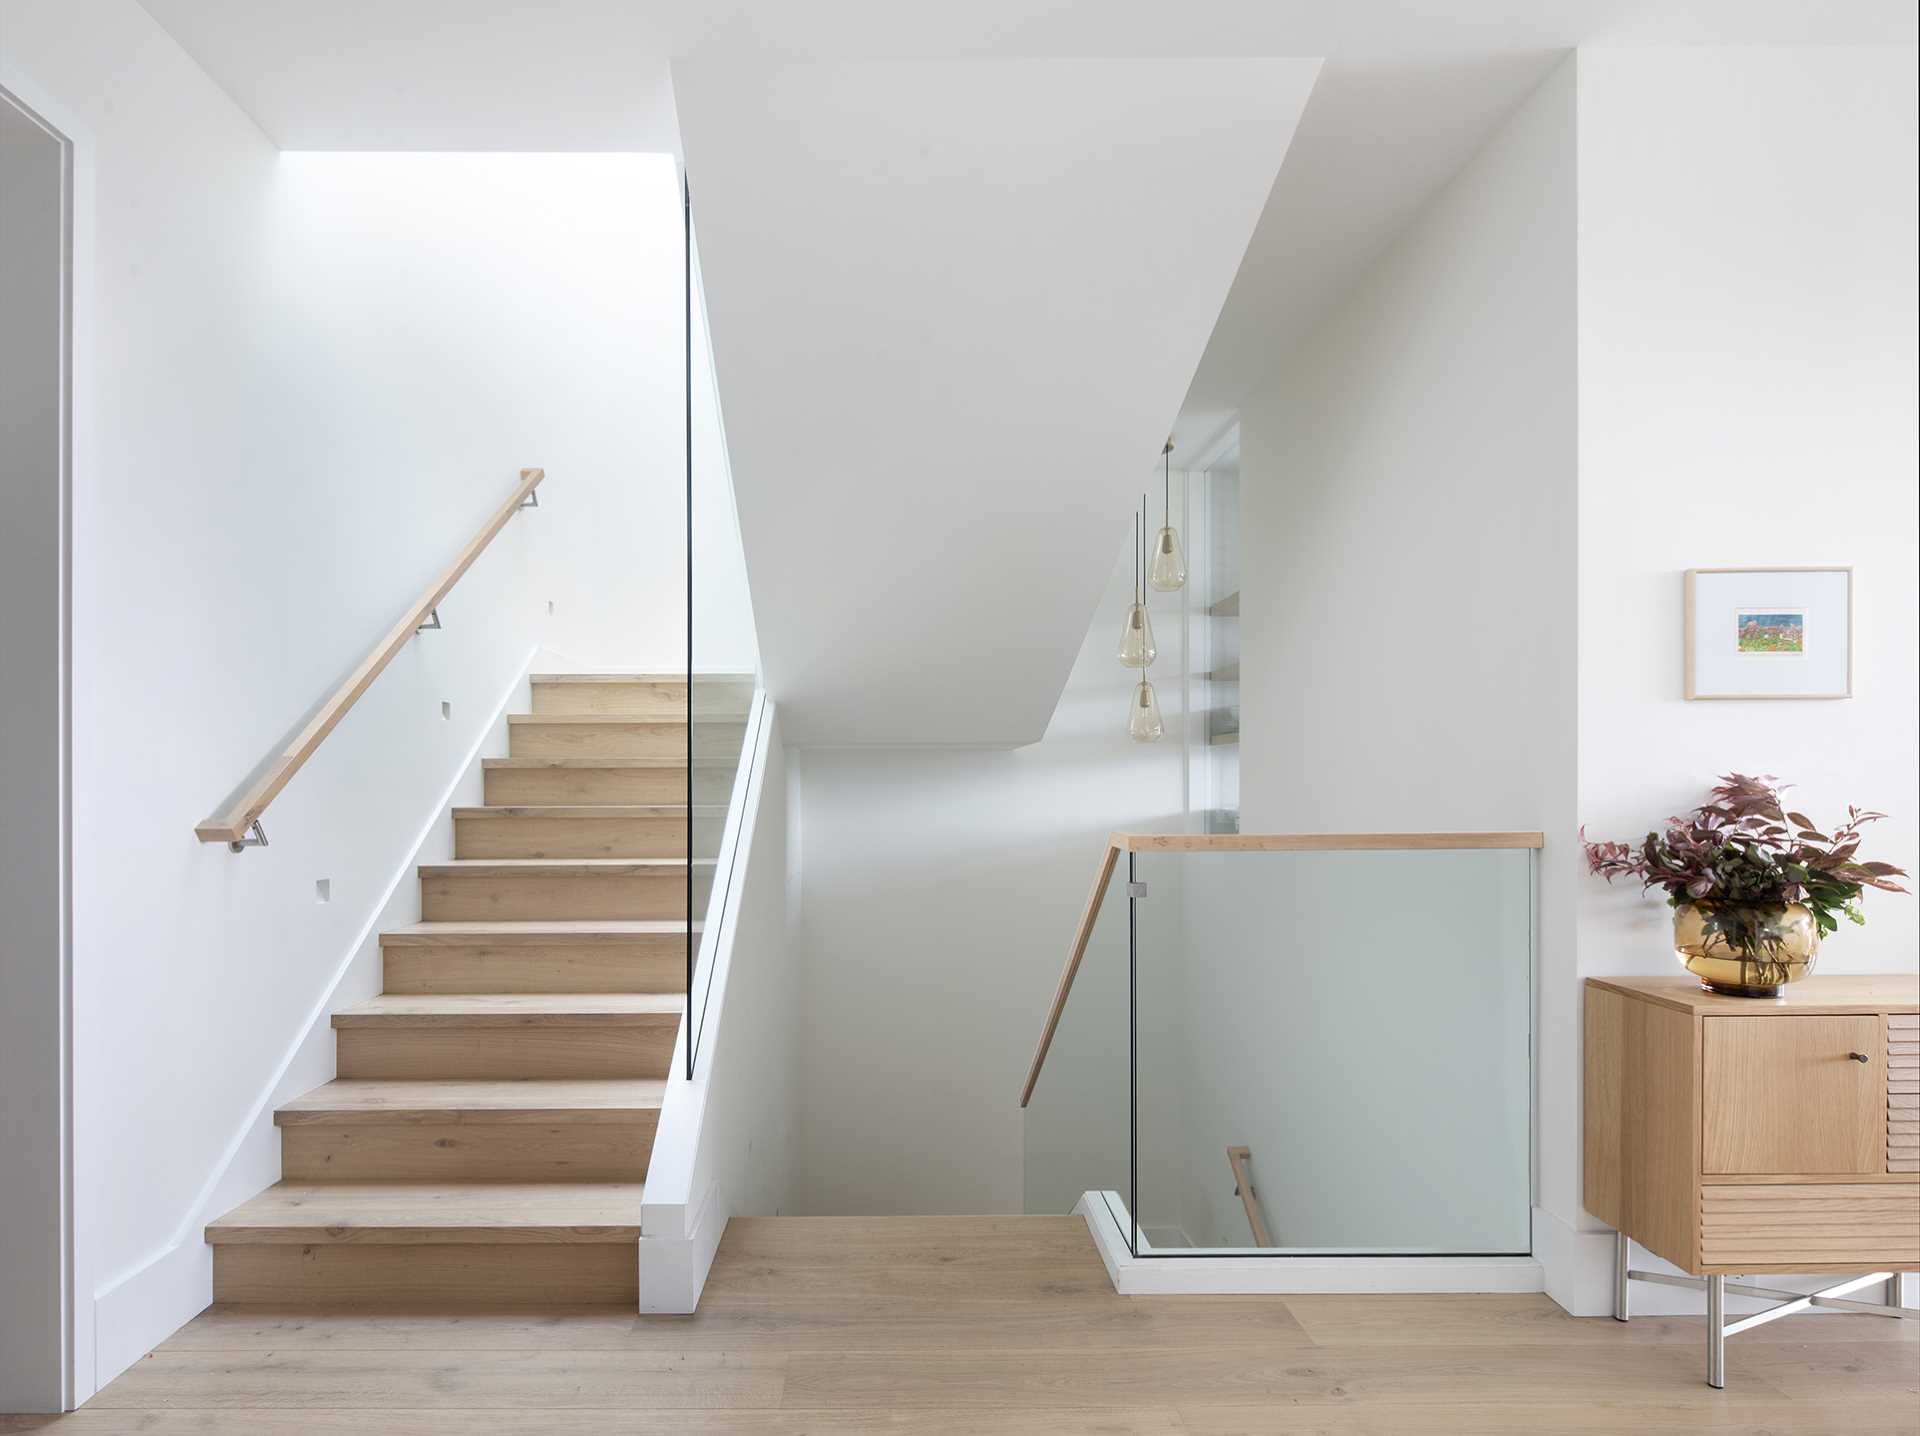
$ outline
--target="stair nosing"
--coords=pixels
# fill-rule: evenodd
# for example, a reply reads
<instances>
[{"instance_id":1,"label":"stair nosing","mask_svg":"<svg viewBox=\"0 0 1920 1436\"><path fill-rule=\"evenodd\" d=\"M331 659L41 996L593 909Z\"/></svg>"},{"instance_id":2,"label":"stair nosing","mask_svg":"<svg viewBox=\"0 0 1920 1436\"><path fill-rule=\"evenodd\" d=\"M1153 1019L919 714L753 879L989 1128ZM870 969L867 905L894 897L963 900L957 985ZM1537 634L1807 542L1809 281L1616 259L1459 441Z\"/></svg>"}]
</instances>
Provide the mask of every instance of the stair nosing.
<instances>
[{"instance_id":1,"label":"stair nosing","mask_svg":"<svg viewBox=\"0 0 1920 1436\"><path fill-rule=\"evenodd\" d=\"M510 727L539 725L572 726L600 725L605 726L667 726L683 728L688 726L687 714L638 715L632 714L509 714L507 720ZM704 715L696 713L694 718L713 722L723 715ZM743 725L746 720L743 714L738 721Z\"/></svg>"},{"instance_id":2,"label":"stair nosing","mask_svg":"<svg viewBox=\"0 0 1920 1436\"><path fill-rule=\"evenodd\" d=\"M491 945L508 946L616 945L650 937L679 937L704 931L704 922L666 919L558 920L527 920L419 922L404 928L382 932L379 936L382 947Z\"/></svg>"},{"instance_id":3,"label":"stair nosing","mask_svg":"<svg viewBox=\"0 0 1920 1436\"><path fill-rule=\"evenodd\" d=\"M716 858L509 858L453 859L417 865L420 876L513 876L524 875L625 876L658 875L690 866L709 869L716 865ZM579 870L563 875L565 869Z\"/></svg>"},{"instance_id":4,"label":"stair nosing","mask_svg":"<svg viewBox=\"0 0 1920 1436\"><path fill-rule=\"evenodd\" d=\"M212 1245L314 1245L353 1244L407 1246L436 1245L604 1244L638 1239L644 1183L380 1182L281 1182L206 1224L205 1239ZM354 1220L353 1205L415 1194L458 1196L472 1206L484 1206L488 1197L554 1204L549 1210L533 1212L534 1220L473 1221L471 1211L450 1213L452 1220L434 1221L434 1203L426 1202L405 1221L386 1217ZM579 1198L597 1217L609 1196L631 1210L631 1221L568 1221L568 1198ZM262 1210L289 1195L312 1205L312 1220L304 1213Z\"/></svg>"},{"instance_id":5,"label":"stair nosing","mask_svg":"<svg viewBox=\"0 0 1920 1436\"><path fill-rule=\"evenodd\" d=\"M367 1079L337 1078L276 1109L273 1122L276 1127L402 1124L519 1125L554 1120L583 1125L625 1125L658 1115L664 1105L664 1079ZM419 1088L416 1100L387 1106L351 1102L352 1088ZM636 1089L618 1106L602 1100L597 1105L582 1105L583 1089L611 1086ZM498 1101L499 1089L524 1086L526 1102L510 1105ZM482 1088L495 1095L493 1102L482 1103L476 1096ZM438 1090L445 1100L436 1103L417 1099L433 1095ZM571 1089L575 1100L569 1103L557 1089Z\"/></svg>"},{"instance_id":6,"label":"stair nosing","mask_svg":"<svg viewBox=\"0 0 1920 1436\"><path fill-rule=\"evenodd\" d=\"M688 766L688 757L682 755L621 758L611 757L507 757L482 759L483 770L592 770L599 769L620 770L661 770L684 769ZM738 757L708 757L694 760L694 767L733 768L738 766Z\"/></svg>"},{"instance_id":7,"label":"stair nosing","mask_svg":"<svg viewBox=\"0 0 1920 1436\"><path fill-rule=\"evenodd\" d=\"M492 805L456 806L451 811L455 819L476 818L546 817L589 820L686 815L688 804L496 804ZM726 804L696 804L691 807L696 815L704 813L709 815L726 812Z\"/></svg>"},{"instance_id":8,"label":"stair nosing","mask_svg":"<svg viewBox=\"0 0 1920 1436\"><path fill-rule=\"evenodd\" d=\"M684 686L689 682L690 675L682 671L668 674L654 673L562 673L529 675L530 682L535 685L559 686L573 684L593 685L652 684L678 684ZM691 675L692 679L700 681L752 682L754 675L750 673L729 673L701 673Z\"/></svg>"},{"instance_id":9,"label":"stair nosing","mask_svg":"<svg viewBox=\"0 0 1920 1436\"><path fill-rule=\"evenodd\" d=\"M339 1009L331 1015L331 1026L337 1030L352 1028L405 1028L646 1027L677 1026L685 1010L685 995L677 992L641 993L387 994ZM500 1000L503 996L522 1000L489 1010L480 999ZM605 1003L606 999L644 1000L638 1005L624 1008ZM553 1005L544 1011L530 1000L546 1000Z\"/></svg>"}]
</instances>

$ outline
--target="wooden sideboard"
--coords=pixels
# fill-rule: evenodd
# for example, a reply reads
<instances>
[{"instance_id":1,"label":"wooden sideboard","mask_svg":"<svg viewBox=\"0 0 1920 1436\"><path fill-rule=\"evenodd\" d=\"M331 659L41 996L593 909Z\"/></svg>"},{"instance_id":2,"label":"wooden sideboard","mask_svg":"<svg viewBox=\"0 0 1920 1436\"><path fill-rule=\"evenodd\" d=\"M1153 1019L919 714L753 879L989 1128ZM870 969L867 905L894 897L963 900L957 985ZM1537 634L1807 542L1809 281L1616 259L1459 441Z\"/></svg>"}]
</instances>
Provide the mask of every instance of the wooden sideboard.
<instances>
[{"instance_id":1,"label":"wooden sideboard","mask_svg":"<svg viewBox=\"0 0 1920 1436\"><path fill-rule=\"evenodd\" d=\"M1766 1289L1724 1286L1726 1275L1798 1272L1868 1276L1920 1268L1920 976L1812 976L1771 999L1746 999L1707 993L1689 976L1588 980L1585 1003L1584 1202L1589 1212L1621 1233L1616 1315L1626 1320L1627 1237L1694 1277L1690 1282L1635 1272L1632 1276L1706 1288L1711 1316L1709 1380L1722 1385L1719 1314L1724 1289L1757 1293ZM1844 1300L1839 1286L1812 1303L1895 1314L1889 1305Z\"/></svg>"}]
</instances>

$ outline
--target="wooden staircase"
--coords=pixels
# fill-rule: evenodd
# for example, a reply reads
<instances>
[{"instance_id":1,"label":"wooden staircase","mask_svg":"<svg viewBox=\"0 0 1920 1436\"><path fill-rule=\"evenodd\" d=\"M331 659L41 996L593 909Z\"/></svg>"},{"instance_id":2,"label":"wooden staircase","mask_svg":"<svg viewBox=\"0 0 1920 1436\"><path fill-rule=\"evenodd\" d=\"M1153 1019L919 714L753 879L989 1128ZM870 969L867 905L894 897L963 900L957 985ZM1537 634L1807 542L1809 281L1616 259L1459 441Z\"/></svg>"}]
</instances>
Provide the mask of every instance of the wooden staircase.
<instances>
[{"instance_id":1,"label":"wooden staircase","mask_svg":"<svg viewBox=\"0 0 1920 1436\"><path fill-rule=\"evenodd\" d=\"M532 679L532 713L509 717L510 757L484 761L484 807L454 809L455 860L420 867L422 922L383 934L384 994L334 1014L338 1078L278 1109L283 1181L209 1225L217 1302L425 1309L635 1304L642 1187L684 1000L689 863L697 911L702 911L732 766L713 778L712 807L695 806L696 853L687 853L688 697L684 678L555 674ZM734 712L701 719L701 739L745 712L745 689Z\"/></svg>"}]
</instances>

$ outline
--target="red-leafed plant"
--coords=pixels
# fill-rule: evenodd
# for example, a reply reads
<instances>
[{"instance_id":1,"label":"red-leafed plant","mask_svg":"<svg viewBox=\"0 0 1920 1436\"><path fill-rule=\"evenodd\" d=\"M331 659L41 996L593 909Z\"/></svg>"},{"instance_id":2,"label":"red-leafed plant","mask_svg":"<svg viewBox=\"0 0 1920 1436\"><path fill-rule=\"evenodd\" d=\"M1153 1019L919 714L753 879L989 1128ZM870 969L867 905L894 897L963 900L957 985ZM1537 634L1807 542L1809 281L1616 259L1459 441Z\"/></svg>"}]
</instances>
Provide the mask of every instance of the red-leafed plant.
<instances>
[{"instance_id":1,"label":"red-leafed plant","mask_svg":"<svg viewBox=\"0 0 1920 1436\"><path fill-rule=\"evenodd\" d=\"M1824 936L1836 931L1840 915L1857 924L1865 923L1858 901L1865 887L1905 893L1893 879L1906 876L1904 870L1885 863L1859 861L1860 828L1886 815L1849 807L1846 822L1825 834L1804 814L1783 809L1777 778L1731 774L1710 790L1712 800L1687 816L1669 818L1666 831L1649 833L1637 847L1609 842L1583 842L1591 873L1607 877L1628 876L1641 878L1644 890L1663 887L1672 906L1695 904L1712 912L1730 947L1747 957L1764 957L1763 921L1768 911L1794 902L1807 906Z\"/></svg>"}]
</instances>

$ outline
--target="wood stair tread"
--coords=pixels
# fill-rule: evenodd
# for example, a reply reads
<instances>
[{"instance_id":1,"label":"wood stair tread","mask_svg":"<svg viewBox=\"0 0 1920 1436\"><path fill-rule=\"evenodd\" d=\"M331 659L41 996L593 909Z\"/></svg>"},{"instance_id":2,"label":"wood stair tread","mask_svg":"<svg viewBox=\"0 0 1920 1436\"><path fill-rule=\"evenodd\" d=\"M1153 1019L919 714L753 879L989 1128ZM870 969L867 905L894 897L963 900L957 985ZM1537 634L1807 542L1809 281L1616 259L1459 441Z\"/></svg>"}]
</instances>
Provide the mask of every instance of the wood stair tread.
<instances>
[{"instance_id":1,"label":"wood stair tread","mask_svg":"<svg viewBox=\"0 0 1920 1436\"><path fill-rule=\"evenodd\" d=\"M685 1007L685 995L680 993L527 993L406 995L384 994L336 1011L331 1019L334 1028L392 1026L640 1026L676 1025Z\"/></svg>"},{"instance_id":2,"label":"wood stair tread","mask_svg":"<svg viewBox=\"0 0 1920 1436\"><path fill-rule=\"evenodd\" d=\"M382 947L423 946L466 946L481 941L493 946L519 946L615 944L645 937L703 932L704 923L669 919L649 919L559 920L481 920L422 922L380 933Z\"/></svg>"},{"instance_id":3,"label":"wood stair tread","mask_svg":"<svg viewBox=\"0 0 1920 1436\"><path fill-rule=\"evenodd\" d=\"M573 770L589 769L640 770L685 769L689 760L684 756L630 757L578 757L562 758L542 757L517 757L483 758L483 769L504 770L536 770L540 769ZM695 767L738 767L737 757L708 756L695 760Z\"/></svg>"},{"instance_id":4,"label":"wood stair tread","mask_svg":"<svg viewBox=\"0 0 1920 1436\"><path fill-rule=\"evenodd\" d=\"M425 1244L632 1242L639 1236L643 1185L639 1183L287 1183L283 1181L207 1225L206 1239L213 1244L279 1244L322 1245L344 1242L414 1245Z\"/></svg>"},{"instance_id":5,"label":"wood stair tread","mask_svg":"<svg viewBox=\"0 0 1920 1436\"><path fill-rule=\"evenodd\" d=\"M368 1120L479 1123L514 1123L561 1117L570 1122L593 1123L630 1120L637 1114L660 1110L666 1085L663 1079L636 1079L335 1079L277 1108L274 1120L277 1126L338 1123L359 1124Z\"/></svg>"},{"instance_id":6,"label":"wood stair tread","mask_svg":"<svg viewBox=\"0 0 1920 1436\"><path fill-rule=\"evenodd\" d=\"M680 684L684 686L689 680L689 675L685 671L672 673L559 673L530 675L530 682L535 685L589 684L634 684L643 685ZM752 673L701 673L692 676L697 682L752 682Z\"/></svg>"},{"instance_id":7,"label":"wood stair tread","mask_svg":"<svg viewBox=\"0 0 1920 1436\"><path fill-rule=\"evenodd\" d=\"M510 714L507 719L509 726L584 726L687 727L687 716L683 713L664 715L638 714L617 714ZM726 716L695 714L696 718Z\"/></svg>"},{"instance_id":8,"label":"wood stair tread","mask_svg":"<svg viewBox=\"0 0 1920 1436\"><path fill-rule=\"evenodd\" d=\"M696 868L714 868L716 859L673 857L669 858L511 858L455 859L420 865L418 871L421 877L554 876L659 875L691 864Z\"/></svg>"},{"instance_id":9,"label":"wood stair tread","mask_svg":"<svg viewBox=\"0 0 1920 1436\"><path fill-rule=\"evenodd\" d=\"M670 817L687 815L689 809L687 804L528 805L528 804L456 807L451 810L456 819L520 818L525 817L577 819ZM697 804L692 807L693 814L712 816L725 814L725 804Z\"/></svg>"}]
</instances>

